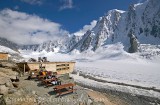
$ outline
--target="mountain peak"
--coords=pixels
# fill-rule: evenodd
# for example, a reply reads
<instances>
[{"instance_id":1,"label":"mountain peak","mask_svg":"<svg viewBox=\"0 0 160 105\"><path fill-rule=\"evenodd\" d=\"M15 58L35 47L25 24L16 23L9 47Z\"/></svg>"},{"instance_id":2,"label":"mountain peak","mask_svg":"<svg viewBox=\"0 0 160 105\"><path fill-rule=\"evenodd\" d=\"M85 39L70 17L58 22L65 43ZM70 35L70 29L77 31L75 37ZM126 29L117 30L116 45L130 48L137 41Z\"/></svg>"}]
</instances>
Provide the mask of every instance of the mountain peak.
<instances>
[{"instance_id":1,"label":"mountain peak","mask_svg":"<svg viewBox=\"0 0 160 105\"><path fill-rule=\"evenodd\" d=\"M108 44L112 44L119 43L123 44L125 52L126 51L128 51L133 46L138 43L143 44L160 44L160 0L148 0L143 3L135 4L129 6L129 10L127 12L122 10L114 9L107 12L104 16L100 17L98 21L94 22L94 24L92 28L87 28L87 30L81 30L86 34L80 35L73 35L65 37L61 37L61 39L56 40L52 41L50 40L41 44L37 45L24 46L23 49L29 49L35 51L42 51L44 50L48 52L52 51L53 52L69 52L75 49L80 51L81 52L86 50L90 50L94 51L101 47L103 47ZM132 35L130 34L134 34L134 38L130 36ZM133 48L136 49L138 48Z\"/></svg>"},{"instance_id":2,"label":"mountain peak","mask_svg":"<svg viewBox=\"0 0 160 105\"><path fill-rule=\"evenodd\" d=\"M82 51L87 50L91 50L95 51L97 48L105 46L107 44L112 44L117 43L119 42L123 44L125 50L128 51L134 46L134 44L140 43L145 44L160 44L160 39L156 37L160 35L160 27L158 23L160 23L160 17L159 19L160 13L160 0L148 0L143 3L135 4L129 6L129 10L127 12L125 11L114 9L109 11L103 16L98 20L96 26L92 29L84 34L81 39L76 45L77 46L72 49L76 49ZM133 35L134 33L134 38L130 36L131 31ZM133 40L134 43L130 43L132 38ZM131 52L137 51L137 49L138 48L134 48L135 50ZM138 46L139 45L135 46L138 47Z\"/></svg>"},{"instance_id":3,"label":"mountain peak","mask_svg":"<svg viewBox=\"0 0 160 105\"><path fill-rule=\"evenodd\" d=\"M113 10L109 10L106 15L118 12L118 13L122 13L126 12L126 11L115 9L111 9Z\"/></svg>"}]
</instances>

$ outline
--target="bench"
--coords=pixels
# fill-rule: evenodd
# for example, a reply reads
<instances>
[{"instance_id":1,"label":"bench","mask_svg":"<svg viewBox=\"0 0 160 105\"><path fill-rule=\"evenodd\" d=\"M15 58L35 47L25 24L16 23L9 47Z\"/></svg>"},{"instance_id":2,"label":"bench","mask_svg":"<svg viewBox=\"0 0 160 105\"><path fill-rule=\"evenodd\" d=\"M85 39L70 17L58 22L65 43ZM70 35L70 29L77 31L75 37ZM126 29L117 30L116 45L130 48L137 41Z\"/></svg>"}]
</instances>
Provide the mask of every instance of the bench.
<instances>
[{"instance_id":1,"label":"bench","mask_svg":"<svg viewBox=\"0 0 160 105\"><path fill-rule=\"evenodd\" d=\"M54 90L58 95L59 96L69 93L73 93L76 89L74 89L72 88L76 85L73 83L67 83L69 84L65 84L56 86L53 88ZM65 90L65 91L62 90L66 89Z\"/></svg>"}]
</instances>

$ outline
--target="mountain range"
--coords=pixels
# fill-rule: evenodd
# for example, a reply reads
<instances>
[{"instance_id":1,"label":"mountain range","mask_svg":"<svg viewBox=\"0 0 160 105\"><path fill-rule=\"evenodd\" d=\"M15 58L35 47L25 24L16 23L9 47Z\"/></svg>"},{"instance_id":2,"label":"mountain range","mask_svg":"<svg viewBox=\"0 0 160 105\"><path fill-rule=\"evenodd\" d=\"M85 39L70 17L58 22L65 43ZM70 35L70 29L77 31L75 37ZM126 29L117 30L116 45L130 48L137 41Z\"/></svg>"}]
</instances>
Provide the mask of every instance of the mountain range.
<instances>
[{"instance_id":1,"label":"mountain range","mask_svg":"<svg viewBox=\"0 0 160 105\"><path fill-rule=\"evenodd\" d=\"M92 29L87 31L84 35L80 36L74 35L75 34L70 35L66 38L55 41L49 40L51 41L44 42L41 44L31 45L27 45L19 46L8 41L6 39L0 38L0 45L6 46L12 49L16 49L29 50L36 51L40 52L44 50L48 52L61 52L66 53L71 52L75 50L82 52L88 50L95 51L99 48L109 44L121 43L124 47L124 50L131 53L137 52L141 45L147 44L156 45L160 45L160 0L148 0L143 3L134 4L130 5L128 11L124 11L115 9L108 11L106 15L99 18L96 25Z\"/></svg>"},{"instance_id":2,"label":"mountain range","mask_svg":"<svg viewBox=\"0 0 160 105\"><path fill-rule=\"evenodd\" d=\"M151 44L155 45L160 44L160 0L149 0L145 2L128 6L130 7L128 11L121 11L116 9L112 10L109 11L105 16L101 17L100 18L97 22L96 26L91 30L87 31L78 42L73 46L71 50L77 49L81 52L85 50L86 50L90 49L94 51L98 48L105 45L109 44L113 44L119 42L121 42L124 46L124 50L128 51L129 52L136 52L141 44Z\"/></svg>"}]
</instances>

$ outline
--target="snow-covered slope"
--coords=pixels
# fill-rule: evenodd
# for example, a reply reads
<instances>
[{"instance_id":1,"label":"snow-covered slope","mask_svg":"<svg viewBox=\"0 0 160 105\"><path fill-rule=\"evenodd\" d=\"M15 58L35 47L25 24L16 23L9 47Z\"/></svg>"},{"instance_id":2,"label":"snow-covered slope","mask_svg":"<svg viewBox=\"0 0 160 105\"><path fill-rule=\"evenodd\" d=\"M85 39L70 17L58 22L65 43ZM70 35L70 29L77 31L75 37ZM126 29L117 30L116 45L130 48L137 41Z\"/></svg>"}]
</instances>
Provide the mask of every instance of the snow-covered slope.
<instances>
[{"instance_id":1,"label":"snow-covered slope","mask_svg":"<svg viewBox=\"0 0 160 105\"><path fill-rule=\"evenodd\" d=\"M3 46L0 45L0 52L11 53L9 54L14 53L19 53L7 47Z\"/></svg>"},{"instance_id":2,"label":"snow-covered slope","mask_svg":"<svg viewBox=\"0 0 160 105\"><path fill-rule=\"evenodd\" d=\"M160 44L160 17L160 1L158 0L147 0L146 2L129 6L129 10L125 12L126 11L115 10L117 9L111 10L104 16L100 18L96 25L93 29L88 31L83 35L81 40L73 46L72 50L76 49L80 51L81 52L89 49L94 51L98 48L104 45L109 44L113 44L119 42L121 42L124 46L124 50L127 51L132 52L136 52L139 44L153 44L155 45Z\"/></svg>"},{"instance_id":3,"label":"snow-covered slope","mask_svg":"<svg viewBox=\"0 0 160 105\"><path fill-rule=\"evenodd\" d=\"M58 47L56 45L58 44L56 42L54 43L52 41L43 42L42 44L35 44L35 45L24 45L24 46L22 46L22 48L21 48L22 50L31 50L31 51L37 51L40 52L44 50L48 52L54 52L54 48ZM55 45L56 44L56 45Z\"/></svg>"},{"instance_id":4,"label":"snow-covered slope","mask_svg":"<svg viewBox=\"0 0 160 105\"><path fill-rule=\"evenodd\" d=\"M128 53L122 49L124 49L124 46L120 43L115 43L117 44L110 44L99 48L95 51L90 50L90 52L86 50L80 53L77 53L74 49L71 53L65 54L53 52L45 52L47 51L38 52L21 51L21 53L26 59L33 57L36 59L39 57L47 57L49 61L76 61L75 71L82 75L78 75L72 74L72 75L76 82L85 83L83 84L88 85L92 87L98 87L96 88L101 89L105 88L114 90L118 91L127 92L134 94L145 95L153 97L159 97L160 93L152 90L152 89L160 89L160 83L159 79L160 71L159 73L160 64L159 66L160 61L160 57L155 57L158 59L151 59L149 60L139 56L139 53ZM155 52L160 50L156 49L160 46L152 46L151 48L147 47L146 45L142 45L145 46L140 49L143 50L150 52L150 49L154 50ZM122 84L145 87L151 89L151 90L148 90L136 88L131 86L127 86L112 84L112 81L114 84L114 82ZM99 81L91 80L94 78L98 79L101 81L107 81L111 82L111 83L97 82ZM86 75L86 78L82 77ZM89 76L93 78L89 78Z\"/></svg>"},{"instance_id":5,"label":"snow-covered slope","mask_svg":"<svg viewBox=\"0 0 160 105\"><path fill-rule=\"evenodd\" d=\"M116 27L117 27L117 23L118 23L121 16L121 12L122 13L125 11L121 11L114 9L116 10L113 10L109 11L107 15L102 17L101 16L98 22L97 20L97 23L95 27L91 30L89 30L85 33L80 41L75 45L73 49L77 49L81 51L81 52L85 50L90 49L94 51L99 47L103 45L108 38L112 38L112 34L113 34Z\"/></svg>"},{"instance_id":6,"label":"snow-covered slope","mask_svg":"<svg viewBox=\"0 0 160 105\"><path fill-rule=\"evenodd\" d=\"M129 11L128 11L126 19L127 23L125 29L126 27L126 32L130 33L128 32L132 31L135 34L140 43L145 44L160 44L160 35L159 37L160 31L159 32L160 26L160 4L159 6L160 2L159 0L148 0L142 4L131 5L129 8Z\"/></svg>"},{"instance_id":7,"label":"snow-covered slope","mask_svg":"<svg viewBox=\"0 0 160 105\"><path fill-rule=\"evenodd\" d=\"M66 52L66 47L67 45L65 40L60 40L60 39L56 41L50 41L52 40L44 42L40 44L32 45L27 45L21 46L21 48L19 49L24 50L29 50L37 52L42 52L43 50L47 52Z\"/></svg>"},{"instance_id":8,"label":"snow-covered slope","mask_svg":"<svg viewBox=\"0 0 160 105\"><path fill-rule=\"evenodd\" d=\"M130 5L128 11L123 11L115 9L113 10L108 11L106 15L101 17L100 18L97 22L97 24L92 29L87 31L84 35L80 36L75 35L65 36L65 38L54 41L48 41L43 43L39 45L31 45L23 46L22 49L25 49L35 51L39 51L39 52L44 50L48 52L52 51L53 52L69 52L77 50L77 51L82 52L88 50L96 51L97 49L106 45L111 44L122 43L124 47L124 50L128 52L137 52L142 43L143 44L159 45L160 43L160 0L148 0L143 3L136 4Z\"/></svg>"},{"instance_id":9,"label":"snow-covered slope","mask_svg":"<svg viewBox=\"0 0 160 105\"><path fill-rule=\"evenodd\" d=\"M2 38L0 36L0 45L7 47L13 50L17 51L18 47L18 45L12 42L7 40L8 39Z\"/></svg>"},{"instance_id":10,"label":"snow-covered slope","mask_svg":"<svg viewBox=\"0 0 160 105\"><path fill-rule=\"evenodd\" d=\"M3 46L0 45L0 52L7 53L9 54L9 60L16 61L20 61L24 58L21 56L20 56L19 52L13 50L7 47Z\"/></svg>"}]
</instances>

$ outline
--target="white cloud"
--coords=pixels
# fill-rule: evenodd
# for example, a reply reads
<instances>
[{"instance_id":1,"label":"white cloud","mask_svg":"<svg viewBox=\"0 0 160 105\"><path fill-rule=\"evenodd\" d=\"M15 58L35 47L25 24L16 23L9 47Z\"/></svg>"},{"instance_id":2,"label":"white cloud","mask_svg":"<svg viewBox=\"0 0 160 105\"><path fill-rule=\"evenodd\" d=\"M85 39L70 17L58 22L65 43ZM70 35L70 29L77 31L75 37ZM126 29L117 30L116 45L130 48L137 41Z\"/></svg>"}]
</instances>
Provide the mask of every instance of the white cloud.
<instances>
[{"instance_id":1,"label":"white cloud","mask_svg":"<svg viewBox=\"0 0 160 105\"><path fill-rule=\"evenodd\" d=\"M62 29L61 30L61 25L57 23L49 21L50 20L44 19L43 19L35 15L30 15L22 12L14 11L9 9L5 9L1 11L0 12L0 37L5 38L9 40L18 44L38 44L48 40L57 40L57 38L64 37L62 36L68 34L68 32Z\"/></svg>"},{"instance_id":2,"label":"white cloud","mask_svg":"<svg viewBox=\"0 0 160 105\"><path fill-rule=\"evenodd\" d=\"M20 0L20 1L33 5L41 5L43 3L42 0Z\"/></svg>"},{"instance_id":3,"label":"white cloud","mask_svg":"<svg viewBox=\"0 0 160 105\"><path fill-rule=\"evenodd\" d=\"M98 21L94 20L89 24L91 25L87 25L83 26L83 28L79 30L79 31L74 33L74 35L81 36L85 34L88 30L90 30L95 27L95 26L97 22Z\"/></svg>"},{"instance_id":4,"label":"white cloud","mask_svg":"<svg viewBox=\"0 0 160 105\"><path fill-rule=\"evenodd\" d=\"M62 0L63 4L60 8L60 10L69 9L73 8L73 1L71 0Z\"/></svg>"}]
</instances>

